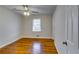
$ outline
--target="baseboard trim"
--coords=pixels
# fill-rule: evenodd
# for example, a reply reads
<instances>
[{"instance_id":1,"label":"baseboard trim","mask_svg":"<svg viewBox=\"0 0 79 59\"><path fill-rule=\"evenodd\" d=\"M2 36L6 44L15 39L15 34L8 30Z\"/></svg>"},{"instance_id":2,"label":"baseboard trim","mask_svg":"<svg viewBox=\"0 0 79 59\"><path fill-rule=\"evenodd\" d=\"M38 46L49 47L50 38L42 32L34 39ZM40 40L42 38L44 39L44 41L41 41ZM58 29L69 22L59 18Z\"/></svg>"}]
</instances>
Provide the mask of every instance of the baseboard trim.
<instances>
[{"instance_id":1,"label":"baseboard trim","mask_svg":"<svg viewBox=\"0 0 79 59\"><path fill-rule=\"evenodd\" d=\"M0 48L2 48L18 40L22 38L20 36L19 38L15 38L17 39L10 42L7 42L7 43L0 46Z\"/></svg>"},{"instance_id":2,"label":"baseboard trim","mask_svg":"<svg viewBox=\"0 0 79 59\"><path fill-rule=\"evenodd\" d=\"M51 39L55 40L53 38L49 37L27 37L23 36L21 37L15 39L17 40L14 40L5 44L1 45L0 48L2 48L14 42L15 42L20 39L25 38L30 38L28 39L33 38L38 39L36 38L43 39Z\"/></svg>"},{"instance_id":3,"label":"baseboard trim","mask_svg":"<svg viewBox=\"0 0 79 59\"><path fill-rule=\"evenodd\" d=\"M38 38L43 39L41 38L45 39L43 38L48 39L54 39L51 37L29 37L23 36L20 38Z\"/></svg>"}]
</instances>

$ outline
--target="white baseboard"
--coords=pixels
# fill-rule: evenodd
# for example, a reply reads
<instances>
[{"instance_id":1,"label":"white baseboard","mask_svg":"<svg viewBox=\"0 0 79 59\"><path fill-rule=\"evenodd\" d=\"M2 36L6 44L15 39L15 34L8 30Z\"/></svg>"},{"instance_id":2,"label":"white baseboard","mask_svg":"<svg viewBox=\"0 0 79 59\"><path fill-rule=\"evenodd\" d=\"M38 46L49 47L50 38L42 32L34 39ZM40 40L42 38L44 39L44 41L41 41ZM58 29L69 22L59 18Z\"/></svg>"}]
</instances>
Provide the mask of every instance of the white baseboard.
<instances>
[{"instance_id":1,"label":"white baseboard","mask_svg":"<svg viewBox=\"0 0 79 59\"><path fill-rule=\"evenodd\" d=\"M29 37L23 36L20 38L43 38L50 39L54 39L51 37Z\"/></svg>"},{"instance_id":2,"label":"white baseboard","mask_svg":"<svg viewBox=\"0 0 79 59\"><path fill-rule=\"evenodd\" d=\"M20 37L18 38L16 38L16 39L6 43L6 44L1 45L0 48L2 48L18 40L22 38Z\"/></svg>"},{"instance_id":3,"label":"white baseboard","mask_svg":"<svg viewBox=\"0 0 79 59\"><path fill-rule=\"evenodd\" d=\"M1 45L0 48L4 48L3 47L8 45L22 38L43 38L50 39L54 39L51 37L31 37L21 36L23 37L16 38L16 39L6 43L6 44Z\"/></svg>"}]
</instances>

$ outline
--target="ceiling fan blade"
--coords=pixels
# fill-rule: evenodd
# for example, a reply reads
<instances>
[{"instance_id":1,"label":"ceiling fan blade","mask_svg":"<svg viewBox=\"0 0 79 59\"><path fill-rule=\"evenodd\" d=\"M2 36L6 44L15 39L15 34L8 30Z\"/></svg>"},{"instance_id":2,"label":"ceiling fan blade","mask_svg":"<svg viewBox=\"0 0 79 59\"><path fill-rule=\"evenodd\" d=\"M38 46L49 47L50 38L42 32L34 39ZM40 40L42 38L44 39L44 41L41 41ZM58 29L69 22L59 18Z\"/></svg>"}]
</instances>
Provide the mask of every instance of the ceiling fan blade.
<instances>
[{"instance_id":1,"label":"ceiling fan blade","mask_svg":"<svg viewBox=\"0 0 79 59\"><path fill-rule=\"evenodd\" d=\"M14 10L17 11L26 11L24 10Z\"/></svg>"},{"instance_id":2,"label":"ceiling fan blade","mask_svg":"<svg viewBox=\"0 0 79 59\"><path fill-rule=\"evenodd\" d=\"M24 9L20 9L15 8L11 10L15 11L26 11ZM28 11L27 9L26 13Z\"/></svg>"},{"instance_id":3,"label":"ceiling fan blade","mask_svg":"<svg viewBox=\"0 0 79 59\"><path fill-rule=\"evenodd\" d=\"M32 11L32 13L40 13L37 11Z\"/></svg>"},{"instance_id":4,"label":"ceiling fan blade","mask_svg":"<svg viewBox=\"0 0 79 59\"><path fill-rule=\"evenodd\" d=\"M15 11L24 11L24 9L20 9L15 8L11 10Z\"/></svg>"},{"instance_id":5,"label":"ceiling fan blade","mask_svg":"<svg viewBox=\"0 0 79 59\"><path fill-rule=\"evenodd\" d=\"M33 15L37 15L39 13L30 13Z\"/></svg>"},{"instance_id":6,"label":"ceiling fan blade","mask_svg":"<svg viewBox=\"0 0 79 59\"><path fill-rule=\"evenodd\" d=\"M40 12L36 11L30 9L28 5L22 5L21 8L16 8L12 9L13 11L22 12L22 13L25 12L30 12L30 13L35 15L36 14L40 14L38 13ZM25 10L25 7L29 8L28 10Z\"/></svg>"}]
</instances>

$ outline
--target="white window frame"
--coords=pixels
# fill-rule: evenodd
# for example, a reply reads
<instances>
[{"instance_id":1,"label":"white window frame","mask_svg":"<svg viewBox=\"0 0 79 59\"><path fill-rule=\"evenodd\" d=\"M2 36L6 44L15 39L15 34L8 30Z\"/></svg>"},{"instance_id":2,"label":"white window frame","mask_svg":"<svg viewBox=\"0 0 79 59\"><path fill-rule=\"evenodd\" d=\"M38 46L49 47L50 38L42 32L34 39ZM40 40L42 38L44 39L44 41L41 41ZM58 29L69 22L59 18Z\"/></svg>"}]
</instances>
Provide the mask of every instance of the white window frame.
<instances>
[{"instance_id":1,"label":"white window frame","mask_svg":"<svg viewBox=\"0 0 79 59\"><path fill-rule=\"evenodd\" d=\"M32 24L32 31L35 32L41 32L41 19L39 18L35 18L37 19L33 19ZM35 24L33 23L37 20L39 20L40 23L39 24L38 22L39 26L38 28L40 28L36 30L34 27ZM37 27L37 26L36 25L36 27Z\"/></svg>"}]
</instances>

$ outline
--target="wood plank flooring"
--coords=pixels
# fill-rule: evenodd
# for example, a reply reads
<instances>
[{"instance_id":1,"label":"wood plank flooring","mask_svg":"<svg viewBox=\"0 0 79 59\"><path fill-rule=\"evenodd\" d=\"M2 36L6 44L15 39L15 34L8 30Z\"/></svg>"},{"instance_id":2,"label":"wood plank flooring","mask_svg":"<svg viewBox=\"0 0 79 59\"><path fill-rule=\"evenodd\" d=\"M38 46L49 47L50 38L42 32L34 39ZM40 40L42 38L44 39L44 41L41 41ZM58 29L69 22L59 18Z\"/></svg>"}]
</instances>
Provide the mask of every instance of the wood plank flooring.
<instances>
[{"instance_id":1,"label":"wood plank flooring","mask_svg":"<svg viewBox=\"0 0 79 59\"><path fill-rule=\"evenodd\" d=\"M57 51L54 44L54 40L50 39L46 39L42 38L44 39L38 38L21 38L23 39L19 39L19 40L15 42L0 49L0 54L57 54Z\"/></svg>"}]
</instances>

